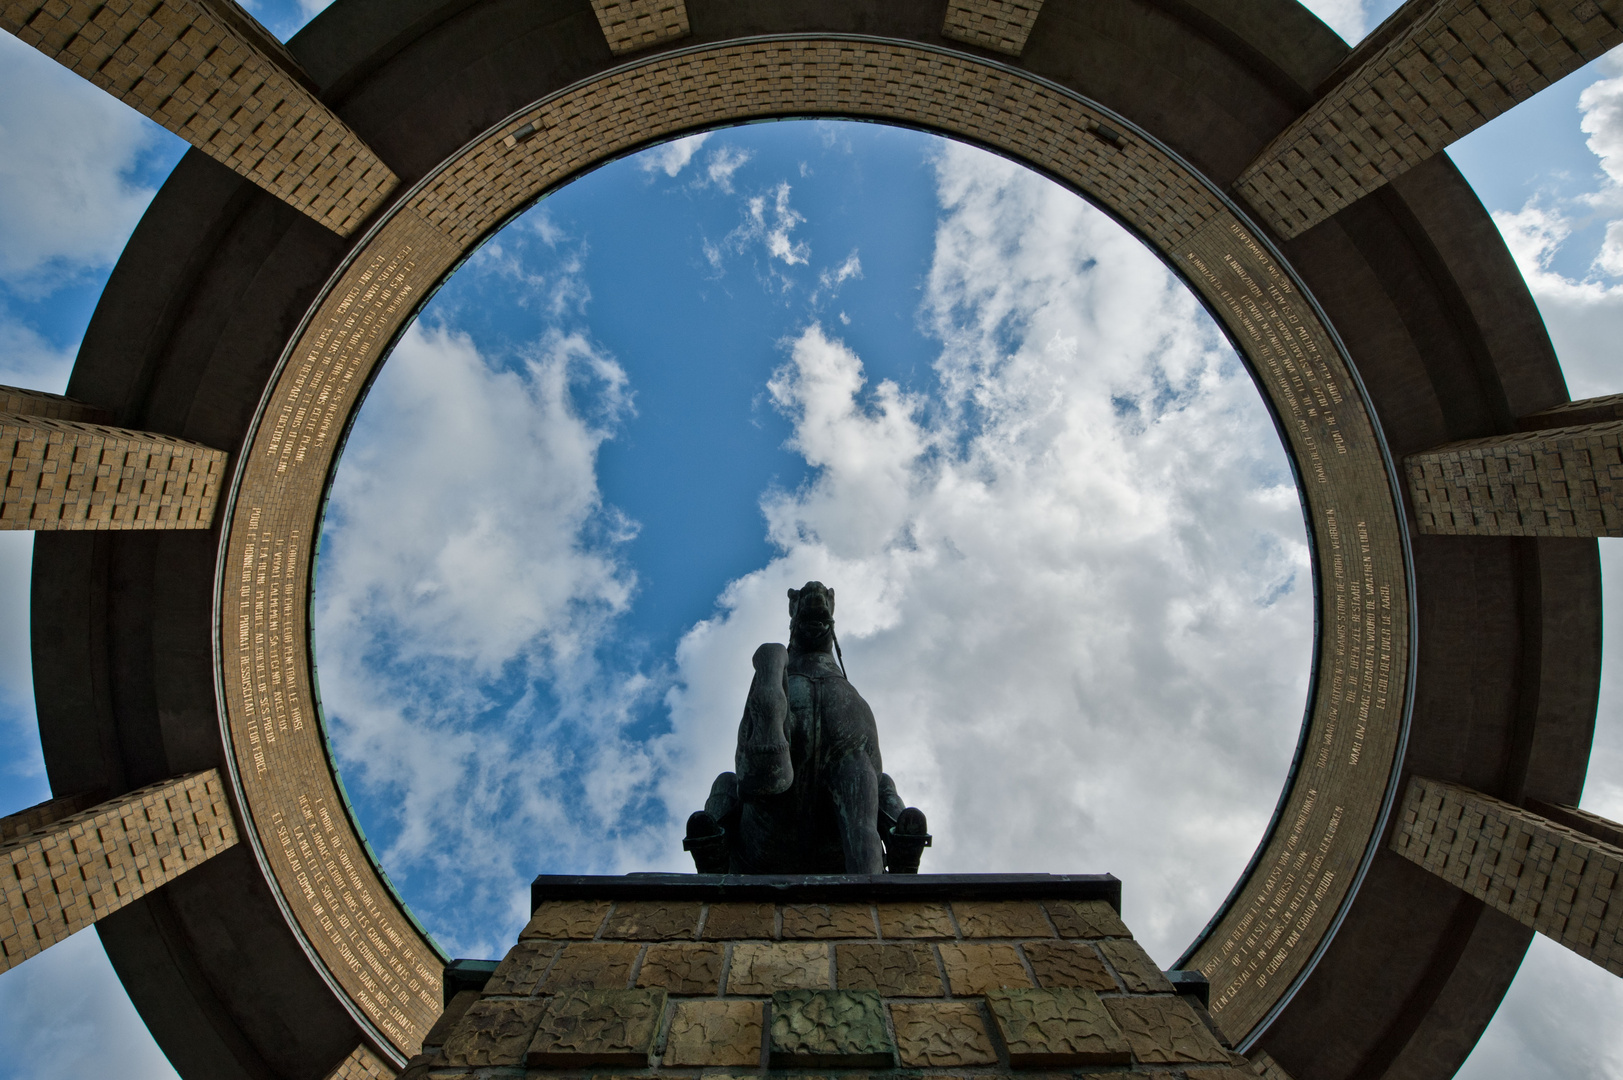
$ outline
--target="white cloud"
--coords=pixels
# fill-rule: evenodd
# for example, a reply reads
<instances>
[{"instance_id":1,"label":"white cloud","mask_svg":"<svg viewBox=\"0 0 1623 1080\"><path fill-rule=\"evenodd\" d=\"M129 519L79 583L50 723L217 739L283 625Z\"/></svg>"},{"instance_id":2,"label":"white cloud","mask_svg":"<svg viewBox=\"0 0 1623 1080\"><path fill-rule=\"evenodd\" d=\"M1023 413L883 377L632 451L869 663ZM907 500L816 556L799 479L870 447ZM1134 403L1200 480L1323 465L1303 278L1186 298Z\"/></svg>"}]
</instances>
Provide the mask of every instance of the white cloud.
<instances>
[{"instance_id":1,"label":"white cloud","mask_svg":"<svg viewBox=\"0 0 1623 1080\"><path fill-rule=\"evenodd\" d=\"M708 156L706 167L706 175L709 181L724 192L732 192L732 178L737 171L753 157L752 152L731 146L722 146Z\"/></svg>"},{"instance_id":2,"label":"white cloud","mask_svg":"<svg viewBox=\"0 0 1623 1080\"><path fill-rule=\"evenodd\" d=\"M44 1077L116 1076L133 1080L175 1080L177 1073L162 1054L133 1006L93 931L81 931L0 976L0 1042L7 1050L0 1062L0 1076L8 1080L34 1080Z\"/></svg>"},{"instance_id":3,"label":"white cloud","mask_svg":"<svg viewBox=\"0 0 1623 1080\"><path fill-rule=\"evenodd\" d=\"M58 349L45 340L38 332L0 311L0 384L60 394L64 392L74 362L76 349Z\"/></svg>"},{"instance_id":4,"label":"white cloud","mask_svg":"<svg viewBox=\"0 0 1623 1080\"><path fill-rule=\"evenodd\" d=\"M1519 211L1495 213L1494 217L1540 308L1574 398L1622 392L1617 343L1623 339L1623 242L1623 57L1614 52L1596 65L1614 76L1595 82L1580 95L1581 127L1604 172L1600 184L1592 191L1562 200L1538 194ZM1598 217L1608 221L1600 249L1584 278L1571 277L1554 268L1555 260L1581 223Z\"/></svg>"},{"instance_id":5,"label":"white cloud","mask_svg":"<svg viewBox=\"0 0 1623 1080\"><path fill-rule=\"evenodd\" d=\"M1311 646L1311 592L1299 505L1281 448L1250 379L1188 292L1132 237L1059 187L982 152L951 145L938 163L944 205L924 313L945 346L932 390L908 392L890 381L868 388L859 356L816 324L799 333L768 389L795 424L791 446L819 471L804 489L771 494L763 504L779 558L727 587L718 617L694 627L678 648L679 685L668 695L675 731L661 749L671 771L662 787L676 823L699 804L714 774L727 767L753 646L785 635L785 588L815 577L836 587L848 669L879 717L887 763L906 799L929 813L938 844L926 857L931 870L1111 871L1125 879L1129 920L1162 962L1170 962L1209 916L1249 857L1271 812L1300 725Z\"/></svg>"},{"instance_id":6,"label":"white cloud","mask_svg":"<svg viewBox=\"0 0 1623 1080\"><path fill-rule=\"evenodd\" d=\"M812 295L812 304L816 302L825 291L832 297L847 280L862 278L862 268L858 250L853 250L839 266L823 270L819 275L819 290Z\"/></svg>"},{"instance_id":7,"label":"white cloud","mask_svg":"<svg viewBox=\"0 0 1623 1080\"><path fill-rule=\"evenodd\" d=\"M755 242L763 243L769 258L778 259L790 266L806 264L811 250L805 242L791 239L790 233L806 219L790 206L791 185L781 180L769 195L752 196L746 202L745 220L729 235L728 240L735 250L741 250Z\"/></svg>"},{"instance_id":8,"label":"white cloud","mask_svg":"<svg viewBox=\"0 0 1623 1080\"><path fill-rule=\"evenodd\" d=\"M1349 43L1355 44L1367 34L1369 18L1362 0L1302 0L1304 6Z\"/></svg>"},{"instance_id":9,"label":"white cloud","mask_svg":"<svg viewBox=\"0 0 1623 1080\"><path fill-rule=\"evenodd\" d=\"M11 36L0 34L0 153L0 278L18 290L43 291L88 269L112 264L154 191L133 185L125 177L162 136L161 130L128 107Z\"/></svg>"},{"instance_id":10,"label":"white cloud","mask_svg":"<svg viewBox=\"0 0 1623 1080\"><path fill-rule=\"evenodd\" d=\"M687 166L709 137L710 133L702 133L670 141L638 155L638 167L645 172L663 171L667 177L675 177Z\"/></svg>"},{"instance_id":11,"label":"white cloud","mask_svg":"<svg viewBox=\"0 0 1623 1080\"><path fill-rule=\"evenodd\" d=\"M347 775L392 810L382 858L398 881L419 877L416 893L441 899L422 912L449 943L470 955L498 955L523 907L523 882L536 871L534 847L548 843L558 864L615 868L615 852L602 850L649 768L646 753L621 735L634 707L653 691L643 675L598 670L596 651L631 597L636 580L615 551L636 527L601 501L595 471L597 450L632 404L622 369L579 335L549 331L511 369L479 354L465 335L418 325L411 328L391 357L354 432L335 483L317 594L316 641L322 690L337 752Z\"/></svg>"},{"instance_id":12,"label":"white cloud","mask_svg":"<svg viewBox=\"0 0 1623 1080\"><path fill-rule=\"evenodd\" d=\"M1623 1013L1623 980L1537 933L1527 955L1493 1021L1457 1075L1459 1080L1526 1080L1530 1078L1559 1078L1563 1080L1611 1080L1623 1074L1623 1027L1617 1020Z\"/></svg>"}]
</instances>

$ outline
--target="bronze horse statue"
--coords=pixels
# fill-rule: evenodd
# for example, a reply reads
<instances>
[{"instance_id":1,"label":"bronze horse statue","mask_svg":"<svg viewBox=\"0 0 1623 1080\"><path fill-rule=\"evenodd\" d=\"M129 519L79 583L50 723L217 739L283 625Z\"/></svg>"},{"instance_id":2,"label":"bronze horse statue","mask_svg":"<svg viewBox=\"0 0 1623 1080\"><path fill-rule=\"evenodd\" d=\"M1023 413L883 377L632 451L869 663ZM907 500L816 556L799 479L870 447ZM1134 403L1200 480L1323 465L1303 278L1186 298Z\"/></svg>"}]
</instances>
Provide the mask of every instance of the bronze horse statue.
<instances>
[{"instance_id":1,"label":"bronze horse statue","mask_svg":"<svg viewBox=\"0 0 1623 1080\"><path fill-rule=\"evenodd\" d=\"M740 724L734 771L719 775L703 810L689 817L684 848L692 852L700 873L769 874L847 874L916 873L922 849L931 843L922 811L904 806L890 777L884 773L873 712L846 677L834 628L834 590L814 581L788 592L791 623L789 645L763 643L753 655L754 673Z\"/></svg>"}]
</instances>

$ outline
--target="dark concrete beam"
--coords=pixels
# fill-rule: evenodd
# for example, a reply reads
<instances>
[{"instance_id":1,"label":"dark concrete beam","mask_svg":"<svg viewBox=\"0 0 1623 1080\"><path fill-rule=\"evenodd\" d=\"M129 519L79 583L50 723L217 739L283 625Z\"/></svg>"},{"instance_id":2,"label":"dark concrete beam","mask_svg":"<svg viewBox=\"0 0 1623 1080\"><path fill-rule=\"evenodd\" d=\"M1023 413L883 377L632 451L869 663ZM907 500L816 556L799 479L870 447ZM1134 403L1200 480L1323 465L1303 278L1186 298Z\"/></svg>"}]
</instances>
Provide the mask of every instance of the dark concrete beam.
<instances>
[{"instance_id":1,"label":"dark concrete beam","mask_svg":"<svg viewBox=\"0 0 1623 1080\"><path fill-rule=\"evenodd\" d=\"M230 0L0 0L0 26L190 142L196 147L342 236L352 234L398 185L398 178L313 92L303 72L277 41Z\"/></svg>"},{"instance_id":2,"label":"dark concrete beam","mask_svg":"<svg viewBox=\"0 0 1623 1080\"><path fill-rule=\"evenodd\" d=\"M1237 180L1237 189L1279 234L1291 239L1623 41L1623 0L1411 0L1375 32L1386 40L1266 147ZM1382 36L1384 27L1403 28Z\"/></svg>"}]
</instances>

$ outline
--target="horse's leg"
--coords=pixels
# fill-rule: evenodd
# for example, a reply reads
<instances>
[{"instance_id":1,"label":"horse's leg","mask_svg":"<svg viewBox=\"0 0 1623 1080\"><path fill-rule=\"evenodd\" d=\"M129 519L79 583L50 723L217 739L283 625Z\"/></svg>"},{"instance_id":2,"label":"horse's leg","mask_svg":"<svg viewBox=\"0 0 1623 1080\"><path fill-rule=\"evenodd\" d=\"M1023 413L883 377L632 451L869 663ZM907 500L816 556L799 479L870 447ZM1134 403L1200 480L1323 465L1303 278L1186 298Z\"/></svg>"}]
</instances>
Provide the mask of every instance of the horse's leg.
<instances>
[{"instance_id":1,"label":"horse's leg","mask_svg":"<svg viewBox=\"0 0 1623 1080\"><path fill-rule=\"evenodd\" d=\"M871 762L862 754L848 754L834 765L830 775L831 791L839 821L846 872L853 874L883 874L883 847L876 827L879 807L879 786L878 775Z\"/></svg>"},{"instance_id":2,"label":"horse's leg","mask_svg":"<svg viewBox=\"0 0 1623 1080\"><path fill-rule=\"evenodd\" d=\"M735 761L739 796L745 800L783 793L793 784L794 772L787 732L789 706L785 683L787 652L781 644L770 643L759 646L752 660L755 670L739 730Z\"/></svg>"}]
</instances>

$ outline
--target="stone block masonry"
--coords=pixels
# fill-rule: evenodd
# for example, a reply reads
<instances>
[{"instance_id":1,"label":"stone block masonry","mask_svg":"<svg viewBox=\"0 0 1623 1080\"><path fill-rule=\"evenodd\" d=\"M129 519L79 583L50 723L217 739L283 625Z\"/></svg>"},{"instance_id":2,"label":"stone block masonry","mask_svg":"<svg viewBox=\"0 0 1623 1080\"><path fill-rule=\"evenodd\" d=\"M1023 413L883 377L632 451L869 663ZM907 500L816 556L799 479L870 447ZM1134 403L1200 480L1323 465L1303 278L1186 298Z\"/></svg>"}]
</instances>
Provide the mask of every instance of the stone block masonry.
<instances>
[{"instance_id":1,"label":"stone block masonry","mask_svg":"<svg viewBox=\"0 0 1623 1080\"><path fill-rule=\"evenodd\" d=\"M218 772L209 770L140 789L63 818L0 845L0 886L5 910L0 917L0 971L4 971L157 888L236 843L238 838Z\"/></svg>"},{"instance_id":2,"label":"stone block masonry","mask_svg":"<svg viewBox=\"0 0 1623 1080\"><path fill-rule=\"evenodd\" d=\"M1580 537L1623 536L1623 456L1623 419L1459 442L1409 456L1403 462L1420 533L1448 535Z\"/></svg>"},{"instance_id":3,"label":"stone block masonry","mask_svg":"<svg viewBox=\"0 0 1623 1080\"><path fill-rule=\"evenodd\" d=\"M556 1069L691 1078L721 1070L758 1075L833 1069L885 1070L899 1077L940 1077L942 1068L998 1076L1025 1069L1116 1070L1174 1080L1240 1080L1257 1075L1251 1063L1222 1043L1199 1003L1178 994L1138 946L1114 909L1114 879L1056 879L1048 894L1024 881L995 896L996 876L931 880L929 875L901 884L879 878L773 880L769 886L746 879L539 879L532 920L481 993L458 993L402 1080L474 1080L504 1069L534 1077ZM592 974L589 984L558 976L572 953ZM945 893L959 882L960 900Z\"/></svg>"},{"instance_id":4,"label":"stone block masonry","mask_svg":"<svg viewBox=\"0 0 1623 1080\"><path fill-rule=\"evenodd\" d=\"M1620 976L1623 970L1623 850L1525 809L1460 786L1417 777L1410 781L1391 843L1392 850L1496 909Z\"/></svg>"},{"instance_id":5,"label":"stone block masonry","mask_svg":"<svg viewBox=\"0 0 1623 1080\"><path fill-rule=\"evenodd\" d=\"M943 30L943 36L966 43L1013 56L1020 56L1041 8L1042 0L949 0Z\"/></svg>"},{"instance_id":6,"label":"stone block masonry","mask_svg":"<svg viewBox=\"0 0 1623 1080\"><path fill-rule=\"evenodd\" d=\"M1298 235L1623 41L1623 0L1410 0L1406 7L1420 12L1409 26L1337 85L1269 144L1237 181L1236 188L1286 238Z\"/></svg>"},{"instance_id":7,"label":"stone block masonry","mask_svg":"<svg viewBox=\"0 0 1623 1080\"><path fill-rule=\"evenodd\" d=\"M294 63L269 34L229 0L0 0L0 26L115 96L279 198L341 235L351 235L399 184L398 178L312 91Z\"/></svg>"},{"instance_id":8,"label":"stone block masonry","mask_svg":"<svg viewBox=\"0 0 1623 1080\"><path fill-rule=\"evenodd\" d=\"M0 495L0 530L51 530L209 529L224 478L227 453L165 436L67 420L0 414L0 469L4 469L5 486Z\"/></svg>"}]
</instances>

